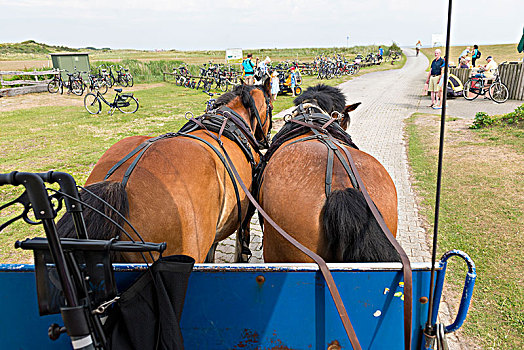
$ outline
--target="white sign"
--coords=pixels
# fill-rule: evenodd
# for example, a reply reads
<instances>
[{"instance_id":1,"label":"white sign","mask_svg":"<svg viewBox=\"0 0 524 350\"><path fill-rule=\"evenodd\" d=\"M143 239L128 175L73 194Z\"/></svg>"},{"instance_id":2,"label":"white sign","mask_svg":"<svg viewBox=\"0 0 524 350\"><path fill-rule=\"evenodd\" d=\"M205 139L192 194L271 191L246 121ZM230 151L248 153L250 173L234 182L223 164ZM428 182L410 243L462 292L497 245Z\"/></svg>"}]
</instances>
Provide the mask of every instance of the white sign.
<instances>
[{"instance_id":1,"label":"white sign","mask_svg":"<svg viewBox=\"0 0 524 350\"><path fill-rule=\"evenodd\" d=\"M432 47L440 46L444 46L445 44L445 38L444 34L432 34Z\"/></svg>"},{"instance_id":2,"label":"white sign","mask_svg":"<svg viewBox=\"0 0 524 350\"><path fill-rule=\"evenodd\" d=\"M235 62L239 63L242 62L243 56L243 52L241 48L233 48L229 49L226 49L226 56L225 58L227 63L231 63Z\"/></svg>"}]
</instances>

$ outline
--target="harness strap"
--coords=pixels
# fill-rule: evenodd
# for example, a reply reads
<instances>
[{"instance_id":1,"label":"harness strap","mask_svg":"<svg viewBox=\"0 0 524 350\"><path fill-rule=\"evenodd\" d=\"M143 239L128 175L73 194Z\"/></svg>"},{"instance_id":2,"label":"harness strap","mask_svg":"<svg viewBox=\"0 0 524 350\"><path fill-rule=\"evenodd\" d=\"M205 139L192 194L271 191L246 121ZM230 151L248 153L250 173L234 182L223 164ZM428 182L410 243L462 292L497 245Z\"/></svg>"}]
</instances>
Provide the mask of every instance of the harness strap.
<instances>
[{"instance_id":1,"label":"harness strap","mask_svg":"<svg viewBox=\"0 0 524 350\"><path fill-rule=\"evenodd\" d=\"M145 147L149 147L151 143L152 143L160 139L166 138L173 137L176 135L172 133L167 133L147 140L142 143L113 166L108 172L104 178L104 180L106 180L123 164L139 152Z\"/></svg>"},{"instance_id":2,"label":"harness strap","mask_svg":"<svg viewBox=\"0 0 524 350\"><path fill-rule=\"evenodd\" d=\"M248 142L259 155L261 155L260 150L259 151L260 146L257 140L255 139L254 134L250 127L241 116L238 115L235 111L228 107L222 106L216 113L229 118L238 128L247 139Z\"/></svg>"},{"instance_id":3,"label":"harness strap","mask_svg":"<svg viewBox=\"0 0 524 350\"><path fill-rule=\"evenodd\" d=\"M300 243L286 232L277 224L270 217L263 209L254 198L240 177L229 156L225 149L223 147L224 154L235 176L241 187L252 204L269 224L275 228L282 236L297 248L316 262L325 280L338 312L341 319L347 335L354 350L361 350L361 347L350 320L335 283L332 275L324 260L318 255Z\"/></svg>"},{"instance_id":4,"label":"harness strap","mask_svg":"<svg viewBox=\"0 0 524 350\"><path fill-rule=\"evenodd\" d=\"M326 169L326 175L325 186L326 198L331 192L332 187L332 183L334 156L334 152L332 148L328 147L328 163Z\"/></svg>"},{"instance_id":5,"label":"harness strap","mask_svg":"<svg viewBox=\"0 0 524 350\"><path fill-rule=\"evenodd\" d=\"M337 141L333 140L334 143L344 151L352 169L357 181L360 186L360 190L379 225L385 234L389 241L397 251L401 257L404 281L404 292L405 298L404 305L404 337L405 349L411 349L412 312L412 292L413 285L412 280L412 271L409 259L406 253L391 233L378 209L370 197L359 174L353 159L348 149Z\"/></svg>"},{"instance_id":6,"label":"harness strap","mask_svg":"<svg viewBox=\"0 0 524 350\"><path fill-rule=\"evenodd\" d=\"M240 197L238 187L233 174L224 157L217 148L207 141L195 135L189 134L180 133L179 136L191 138L202 142L211 148L223 163L226 170L232 182L234 189L237 203L237 207L239 227L239 233L243 240L242 230L243 232L242 223L242 210L240 201ZM215 139L219 144L221 148L225 151L222 142L216 139ZM247 254L251 255L251 251Z\"/></svg>"}]
</instances>

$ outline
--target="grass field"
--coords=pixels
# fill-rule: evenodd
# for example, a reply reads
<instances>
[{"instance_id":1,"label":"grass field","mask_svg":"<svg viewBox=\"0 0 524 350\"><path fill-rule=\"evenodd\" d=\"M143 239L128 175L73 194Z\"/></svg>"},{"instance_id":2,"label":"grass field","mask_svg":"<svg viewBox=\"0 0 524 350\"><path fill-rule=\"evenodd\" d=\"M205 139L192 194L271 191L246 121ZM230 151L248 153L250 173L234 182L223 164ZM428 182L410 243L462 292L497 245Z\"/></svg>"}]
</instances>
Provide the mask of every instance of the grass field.
<instances>
[{"instance_id":1,"label":"grass field","mask_svg":"<svg viewBox=\"0 0 524 350\"><path fill-rule=\"evenodd\" d=\"M521 275L524 264L522 229L524 225L524 147L524 125L503 126L474 130L468 129L465 120L455 119L446 122L447 134L445 146L439 231L439 246L437 258L449 249L459 249L468 253L476 263L478 277L469 314L462 331L484 349L524 349L524 280ZM407 132L409 136L409 160L415 176L417 192L423 200L423 214L432 225L433 220L438 141L438 117L416 113L407 123ZM463 263L451 262L447 278L449 295L460 295L466 270ZM459 300L453 300L457 306Z\"/></svg>"},{"instance_id":2,"label":"grass field","mask_svg":"<svg viewBox=\"0 0 524 350\"><path fill-rule=\"evenodd\" d=\"M137 113L129 115L122 114L117 111L113 116L107 114L107 106L103 105L102 114L94 116L87 113L83 106L83 97L55 95L44 93L0 99L0 120L2 120L2 131L0 135L0 148L2 152L0 159L0 174L15 170L35 172L57 170L71 173L79 184L83 184L95 163L110 146L125 137L135 135L158 135L163 133L176 131L186 122L184 115L186 111L191 111L196 115L203 113L208 96L200 91L177 86L171 81L151 84L140 84L132 89L140 102L140 108ZM31 255L12 248L15 240L37 235L41 235L41 228L27 225L19 222L4 230L0 236L0 263L31 261ZM337 85L352 78L348 76L330 80L321 80L305 76L303 80L303 89L321 82L331 85ZM293 105L293 97L289 95L280 95L274 105L274 114ZM358 75L374 71L401 68L407 58L401 60L394 65L386 64L364 68ZM0 186L0 204L15 198L18 191ZM4 222L14 211L0 213L0 222ZM112 93L109 91L107 100L112 101Z\"/></svg>"},{"instance_id":3,"label":"grass field","mask_svg":"<svg viewBox=\"0 0 524 350\"><path fill-rule=\"evenodd\" d=\"M486 65L486 57L493 56L494 60L499 64L505 61L517 61L521 62L524 56L524 54L517 52L517 43L513 44L487 45L478 46L482 54L481 58L477 60L476 64ZM450 49L450 62L453 64L457 64L458 57L467 46L452 46ZM436 48L440 48L444 57L445 47L436 47L434 48L424 48L421 50L428 58L431 62L434 58L434 51ZM473 45L469 45L471 49L473 49ZM471 59L471 54L469 56Z\"/></svg>"},{"instance_id":4,"label":"grass field","mask_svg":"<svg viewBox=\"0 0 524 350\"><path fill-rule=\"evenodd\" d=\"M20 43L8 44L0 44L0 70L37 69L52 66L49 54L53 52L73 51L89 53L90 61L94 65L99 61L121 62L122 60L155 61L163 60L168 61L183 61L188 64L200 65L207 62L225 63L225 50L191 51L168 50L164 51L122 50L101 49L97 50L89 49L75 49L64 47L51 46L30 41ZM253 59L259 58L263 59L268 56L275 61L292 60L311 61L320 54L327 54L340 53L351 59L358 54L365 54L378 51L378 45L361 46L332 48L261 49L243 49L244 54L253 53ZM388 45L382 45L387 53Z\"/></svg>"}]
</instances>

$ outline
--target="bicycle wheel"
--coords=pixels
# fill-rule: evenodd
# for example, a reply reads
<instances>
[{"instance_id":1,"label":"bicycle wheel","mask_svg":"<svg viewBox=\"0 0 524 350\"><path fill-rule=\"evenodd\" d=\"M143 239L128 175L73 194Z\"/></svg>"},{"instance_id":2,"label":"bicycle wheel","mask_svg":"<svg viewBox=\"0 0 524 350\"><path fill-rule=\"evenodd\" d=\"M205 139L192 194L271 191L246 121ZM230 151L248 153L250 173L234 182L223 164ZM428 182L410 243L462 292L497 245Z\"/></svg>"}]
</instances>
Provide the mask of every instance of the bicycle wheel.
<instances>
[{"instance_id":1,"label":"bicycle wheel","mask_svg":"<svg viewBox=\"0 0 524 350\"><path fill-rule=\"evenodd\" d=\"M59 82L57 79L53 79L48 83L47 88L48 92L53 93L58 93L58 92L60 88Z\"/></svg>"},{"instance_id":2,"label":"bicycle wheel","mask_svg":"<svg viewBox=\"0 0 524 350\"><path fill-rule=\"evenodd\" d=\"M133 87L134 83L134 80L132 75L130 74L128 74L127 77L128 87Z\"/></svg>"},{"instance_id":3,"label":"bicycle wheel","mask_svg":"<svg viewBox=\"0 0 524 350\"><path fill-rule=\"evenodd\" d=\"M105 78L104 79L108 87L108 88L112 88L112 87L114 84L114 78L113 80L111 76L105 76Z\"/></svg>"},{"instance_id":4,"label":"bicycle wheel","mask_svg":"<svg viewBox=\"0 0 524 350\"><path fill-rule=\"evenodd\" d=\"M472 100L476 99L479 95L480 89L479 89L475 86L476 84L480 84L480 82L475 82L475 84L473 83L472 79L468 79L463 88L463 97L467 100Z\"/></svg>"},{"instance_id":5,"label":"bicycle wheel","mask_svg":"<svg viewBox=\"0 0 524 350\"><path fill-rule=\"evenodd\" d=\"M222 92L226 92L227 90L227 82L223 80L220 80L219 85L219 87Z\"/></svg>"},{"instance_id":6,"label":"bicycle wheel","mask_svg":"<svg viewBox=\"0 0 524 350\"><path fill-rule=\"evenodd\" d=\"M491 85L489 89L489 93L490 97L494 102L499 103L503 103L507 101L509 97L509 92L507 88L504 84L500 82L496 82Z\"/></svg>"},{"instance_id":7,"label":"bicycle wheel","mask_svg":"<svg viewBox=\"0 0 524 350\"><path fill-rule=\"evenodd\" d=\"M108 91L108 87L105 81L103 80L95 82L95 86L102 95L103 95Z\"/></svg>"},{"instance_id":8,"label":"bicycle wheel","mask_svg":"<svg viewBox=\"0 0 524 350\"><path fill-rule=\"evenodd\" d=\"M91 114L96 114L100 113L101 109L101 103L97 96L96 95L92 93L88 93L84 98L84 105L87 111Z\"/></svg>"},{"instance_id":9,"label":"bicycle wheel","mask_svg":"<svg viewBox=\"0 0 524 350\"><path fill-rule=\"evenodd\" d=\"M82 82L78 80L73 80L71 83L71 89L74 94L78 96L80 96L83 94L84 90L84 86Z\"/></svg>"},{"instance_id":10,"label":"bicycle wheel","mask_svg":"<svg viewBox=\"0 0 524 350\"><path fill-rule=\"evenodd\" d=\"M118 109L119 110L123 113L127 114L134 113L138 110L139 106L138 100L133 96L122 96L122 94L119 98L119 101L117 101L116 105Z\"/></svg>"}]
</instances>

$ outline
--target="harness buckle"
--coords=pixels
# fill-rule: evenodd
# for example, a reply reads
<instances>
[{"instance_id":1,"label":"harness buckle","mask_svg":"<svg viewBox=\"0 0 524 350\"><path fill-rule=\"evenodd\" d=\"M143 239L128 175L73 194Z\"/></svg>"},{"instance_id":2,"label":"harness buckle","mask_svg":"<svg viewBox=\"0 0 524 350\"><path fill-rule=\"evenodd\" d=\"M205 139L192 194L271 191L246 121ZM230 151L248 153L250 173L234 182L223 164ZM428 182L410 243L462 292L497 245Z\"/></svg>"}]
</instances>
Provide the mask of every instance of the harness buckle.
<instances>
[{"instance_id":1,"label":"harness buckle","mask_svg":"<svg viewBox=\"0 0 524 350\"><path fill-rule=\"evenodd\" d=\"M188 111L184 114L184 118L189 121L190 119L194 118L194 114L190 111ZM187 117L189 113L190 117L191 116L190 118Z\"/></svg>"}]
</instances>

